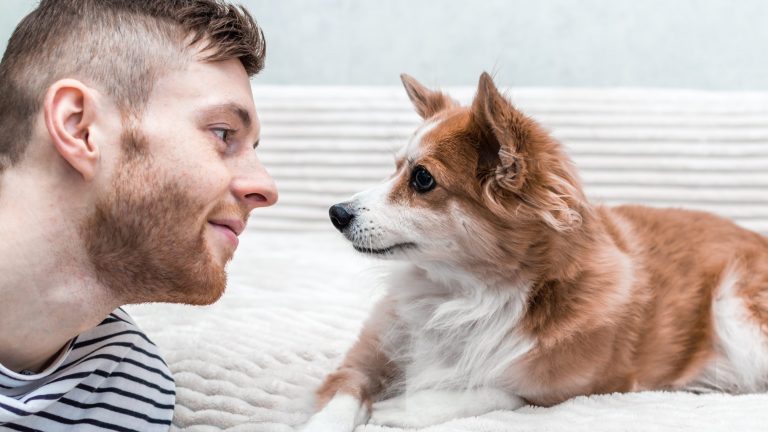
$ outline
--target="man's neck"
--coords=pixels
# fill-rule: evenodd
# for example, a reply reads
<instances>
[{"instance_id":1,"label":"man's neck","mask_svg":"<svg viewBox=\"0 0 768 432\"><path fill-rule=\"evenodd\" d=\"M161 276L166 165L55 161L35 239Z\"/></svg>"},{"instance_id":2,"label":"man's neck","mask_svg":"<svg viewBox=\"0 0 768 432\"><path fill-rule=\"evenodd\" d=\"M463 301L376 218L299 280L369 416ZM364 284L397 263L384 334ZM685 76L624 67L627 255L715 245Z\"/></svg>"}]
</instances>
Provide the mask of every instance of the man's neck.
<instances>
[{"instance_id":1,"label":"man's neck","mask_svg":"<svg viewBox=\"0 0 768 432\"><path fill-rule=\"evenodd\" d=\"M0 175L0 300L0 364L14 371L28 370L39 371L57 354L68 341L84 331L95 326L120 304L95 278L83 250L78 229L78 219L67 202L62 202L61 192L47 193L45 185L36 184L11 170Z\"/></svg>"}]
</instances>

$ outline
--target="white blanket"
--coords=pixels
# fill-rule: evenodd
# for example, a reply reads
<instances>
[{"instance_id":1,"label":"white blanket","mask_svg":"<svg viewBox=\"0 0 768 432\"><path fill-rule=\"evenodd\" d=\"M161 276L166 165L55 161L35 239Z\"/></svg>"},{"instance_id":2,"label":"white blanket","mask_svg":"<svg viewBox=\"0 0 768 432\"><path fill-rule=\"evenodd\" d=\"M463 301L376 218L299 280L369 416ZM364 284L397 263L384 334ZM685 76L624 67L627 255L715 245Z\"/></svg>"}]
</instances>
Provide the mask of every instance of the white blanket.
<instances>
[{"instance_id":1,"label":"white blanket","mask_svg":"<svg viewBox=\"0 0 768 432\"><path fill-rule=\"evenodd\" d=\"M173 305L143 305L130 307L129 311L160 348L177 381L177 404L174 421L175 429L192 431L292 431L305 422L312 411L312 393L327 373L333 370L354 340L371 304L382 293L379 277L386 269L386 265L357 256L338 234L272 234L250 231L243 238L238 256L231 265L231 286L221 301L210 307L192 307ZM459 419L422 430L427 431L644 431L768 431L768 395L696 395L684 393L644 392L640 393L580 397L551 408L525 407L513 412L493 412L479 417ZM356 432L394 432L398 429L367 425L358 428Z\"/></svg>"},{"instance_id":2,"label":"white blanket","mask_svg":"<svg viewBox=\"0 0 768 432\"><path fill-rule=\"evenodd\" d=\"M257 210L232 266L229 290L218 304L203 308L168 305L140 305L129 310L160 348L176 378L178 389L175 428L196 431L294 431L311 415L311 395L326 374L333 370L353 341L381 287L378 278L387 266L358 257L333 229L327 219L327 207L387 176L393 167L392 151L404 142L419 122L401 88L303 88L257 87L253 90L264 128L259 155L275 176L282 197L275 208ZM661 206L682 206L717 212L755 230L768 233L768 94L629 90L563 90L523 89L510 92L515 103L550 128L573 156L591 198L610 204L633 202ZM540 430L563 431L672 430L768 431L768 395L729 396L647 392L577 398L548 409L527 407L513 412L495 412L476 418L459 419L427 430L436 431L507 431ZM458 89L451 94L467 102L473 89ZM395 431L367 424L356 432Z\"/></svg>"}]
</instances>

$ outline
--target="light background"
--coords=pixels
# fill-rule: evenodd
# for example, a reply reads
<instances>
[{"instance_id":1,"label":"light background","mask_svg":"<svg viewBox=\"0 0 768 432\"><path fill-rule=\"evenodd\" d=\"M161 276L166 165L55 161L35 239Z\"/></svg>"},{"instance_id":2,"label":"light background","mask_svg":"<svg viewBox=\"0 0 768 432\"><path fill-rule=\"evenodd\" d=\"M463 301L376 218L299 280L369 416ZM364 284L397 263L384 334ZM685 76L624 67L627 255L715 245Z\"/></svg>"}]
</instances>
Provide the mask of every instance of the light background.
<instances>
[{"instance_id":1,"label":"light background","mask_svg":"<svg viewBox=\"0 0 768 432\"><path fill-rule=\"evenodd\" d=\"M449 86L474 84L482 69L492 71L503 86L582 87L666 87L734 90L768 90L768 24L768 1L758 0L477 0L248 0L240 2L248 7L264 29L268 39L267 69L255 81L261 84L399 85L398 74L406 71L427 83ZM3 0L0 5L0 46L2 50L15 24L37 3L29 0Z\"/></svg>"}]
</instances>

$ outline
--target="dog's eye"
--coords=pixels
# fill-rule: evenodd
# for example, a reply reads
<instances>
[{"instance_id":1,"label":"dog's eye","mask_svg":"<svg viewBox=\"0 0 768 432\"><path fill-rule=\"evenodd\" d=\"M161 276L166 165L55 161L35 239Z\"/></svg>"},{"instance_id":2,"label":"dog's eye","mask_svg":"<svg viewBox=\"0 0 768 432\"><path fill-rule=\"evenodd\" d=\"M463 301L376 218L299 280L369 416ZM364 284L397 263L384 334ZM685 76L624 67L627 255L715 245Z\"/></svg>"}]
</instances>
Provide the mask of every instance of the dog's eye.
<instances>
[{"instance_id":1,"label":"dog's eye","mask_svg":"<svg viewBox=\"0 0 768 432\"><path fill-rule=\"evenodd\" d=\"M413 170L411 180L411 184L415 191L421 193L425 193L431 190L436 186L436 182L432 176L423 166L418 166Z\"/></svg>"}]
</instances>

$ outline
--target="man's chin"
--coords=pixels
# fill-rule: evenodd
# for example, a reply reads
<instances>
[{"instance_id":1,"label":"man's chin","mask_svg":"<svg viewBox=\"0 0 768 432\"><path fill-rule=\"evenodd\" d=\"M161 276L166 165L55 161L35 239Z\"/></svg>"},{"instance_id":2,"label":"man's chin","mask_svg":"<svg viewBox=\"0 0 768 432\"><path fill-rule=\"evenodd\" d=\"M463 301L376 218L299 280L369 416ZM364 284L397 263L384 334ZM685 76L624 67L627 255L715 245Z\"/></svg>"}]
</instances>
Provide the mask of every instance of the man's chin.
<instances>
[{"instance_id":1,"label":"man's chin","mask_svg":"<svg viewBox=\"0 0 768 432\"><path fill-rule=\"evenodd\" d=\"M198 306L204 306L213 304L221 298L226 290L227 278L223 266L214 265L209 265L205 275L198 278L182 278L185 282L177 281L169 286L167 290L159 289L154 290L155 298L147 301L154 302L184 304Z\"/></svg>"},{"instance_id":2,"label":"man's chin","mask_svg":"<svg viewBox=\"0 0 768 432\"><path fill-rule=\"evenodd\" d=\"M224 251L222 250L217 253L211 255L213 261L215 261L216 265L224 269L229 262L233 259L234 255L234 250Z\"/></svg>"},{"instance_id":3,"label":"man's chin","mask_svg":"<svg viewBox=\"0 0 768 432\"><path fill-rule=\"evenodd\" d=\"M101 274L111 280L108 285L119 288L114 292L124 294L123 300L124 304L152 302L150 303L171 303L201 306L213 304L223 296L227 283L227 275L225 269L225 264L219 264L219 258L213 255L201 242L198 246L186 249L187 253L181 253L172 257L167 254L152 257L150 253L144 255L144 271L139 280L124 280L108 278L116 274L109 272ZM134 286L133 290L119 290L120 286ZM192 252L197 249L197 253Z\"/></svg>"},{"instance_id":4,"label":"man's chin","mask_svg":"<svg viewBox=\"0 0 768 432\"><path fill-rule=\"evenodd\" d=\"M206 292L196 293L196 294L187 296L187 298L180 301L173 302L195 306L207 306L216 303L223 295L225 291L225 286L218 290L213 290Z\"/></svg>"},{"instance_id":5,"label":"man's chin","mask_svg":"<svg viewBox=\"0 0 768 432\"><path fill-rule=\"evenodd\" d=\"M191 305L202 306L213 304L221 298L226 290L227 280L227 274L225 268L226 264L229 260L233 256L231 252L220 250L215 253L209 249L204 255L198 264L194 266L189 266L195 270L182 276L182 280L186 281L185 285L176 284L174 291L182 296L176 303L182 303Z\"/></svg>"}]
</instances>

